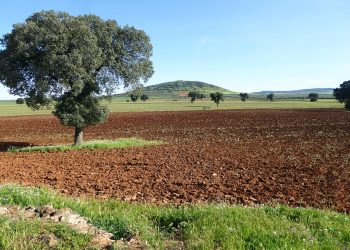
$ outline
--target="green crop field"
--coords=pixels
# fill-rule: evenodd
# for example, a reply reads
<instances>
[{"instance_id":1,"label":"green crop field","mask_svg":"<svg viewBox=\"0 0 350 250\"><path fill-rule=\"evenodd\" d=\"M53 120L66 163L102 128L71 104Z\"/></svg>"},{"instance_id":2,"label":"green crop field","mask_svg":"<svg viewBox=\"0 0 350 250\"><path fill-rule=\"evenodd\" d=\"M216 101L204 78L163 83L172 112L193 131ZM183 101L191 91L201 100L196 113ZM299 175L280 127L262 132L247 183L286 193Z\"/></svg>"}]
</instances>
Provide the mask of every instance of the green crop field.
<instances>
[{"instance_id":1,"label":"green crop field","mask_svg":"<svg viewBox=\"0 0 350 250\"><path fill-rule=\"evenodd\" d=\"M111 112L134 112L157 111L175 111L198 110L236 109L293 109L316 108L340 108L344 107L334 99L320 99L316 102L311 102L306 99L279 99L273 102L270 102L263 99L256 99L243 102L235 98L228 98L217 107L216 104L209 100L204 100L202 101L198 100L192 103L187 99L175 101L162 99L150 100L145 102L141 101L134 102L127 102L125 98L115 98L110 102L104 102L109 108ZM30 115L51 114L52 110L42 110L34 111L28 108L25 104L21 105L15 103L15 101L0 101L0 116Z\"/></svg>"}]
</instances>

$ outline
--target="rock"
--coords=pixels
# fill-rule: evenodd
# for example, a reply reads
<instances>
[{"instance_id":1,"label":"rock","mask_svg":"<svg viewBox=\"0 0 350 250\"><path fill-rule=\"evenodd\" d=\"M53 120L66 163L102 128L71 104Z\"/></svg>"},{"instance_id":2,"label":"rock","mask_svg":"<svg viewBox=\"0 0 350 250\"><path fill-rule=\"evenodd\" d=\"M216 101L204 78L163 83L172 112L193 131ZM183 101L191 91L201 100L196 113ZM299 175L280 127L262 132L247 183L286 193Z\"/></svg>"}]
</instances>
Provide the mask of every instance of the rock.
<instances>
[{"instance_id":1,"label":"rock","mask_svg":"<svg viewBox=\"0 0 350 250\"><path fill-rule=\"evenodd\" d=\"M30 207L26 207L22 213L22 216L27 219L32 219L36 217L35 208L28 206Z\"/></svg>"},{"instance_id":2,"label":"rock","mask_svg":"<svg viewBox=\"0 0 350 250\"><path fill-rule=\"evenodd\" d=\"M0 215L5 215L9 214L9 209L5 207L0 207Z\"/></svg>"},{"instance_id":3,"label":"rock","mask_svg":"<svg viewBox=\"0 0 350 250\"><path fill-rule=\"evenodd\" d=\"M92 239L91 244L93 248L102 249L113 249L112 246L114 241L109 238L104 237L103 235L97 235Z\"/></svg>"},{"instance_id":4,"label":"rock","mask_svg":"<svg viewBox=\"0 0 350 250\"><path fill-rule=\"evenodd\" d=\"M80 215L75 213L68 210L62 212L58 212L57 215L59 219L59 221L63 222L67 224L74 229L82 233L86 233L95 235L101 231L97 229L97 228L90 224L89 224L85 218L80 216Z\"/></svg>"},{"instance_id":5,"label":"rock","mask_svg":"<svg viewBox=\"0 0 350 250\"><path fill-rule=\"evenodd\" d=\"M120 240L119 239L116 243L117 249L126 249L131 250L129 249L135 250L148 249L147 242L145 242L141 240L137 237L133 237L128 241L124 239Z\"/></svg>"},{"instance_id":6,"label":"rock","mask_svg":"<svg viewBox=\"0 0 350 250\"><path fill-rule=\"evenodd\" d=\"M76 230L81 233L91 234L94 235L92 242L92 244L101 249L105 249L112 245L114 241L112 240L113 234L97 228L93 225L87 222L87 220L83 217L78 214L73 212L69 209L60 209L62 210L57 210L54 216L52 217L56 220L60 221L67 224L72 228Z\"/></svg>"},{"instance_id":7,"label":"rock","mask_svg":"<svg viewBox=\"0 0 350 250\"><path fill-rule=\"evenodd\" d=\"M65 208L57 210L56 209L55 213L51 215L49 219L55 221L55 222L59 222L63 220L62 219L64 215L72 213L72 210L68 208Z\"/></svg>"},{"instance_id":8,"label":"rock","mask_svg":"<svg viewBox=\"0 0 350 250\"><path fill-rule=\"evenodd\" d=\"M147 245L146 242L143 241L136 237L132 238L128 243L128 244L131 248L138 249L147 249Z\"/></svg>"},{"instance_id":9,"label":"rock","mask_svg":"<svg viewBox=\"0 0 350 250\"><path fill-rule=\"evenodd\" d=\"M43 218L48 217L54 215L54 214L56 211L53 207L52 205L44 205L42 206L41 206L35 209L35 212L39 214L39 217Z\"/></svg>"},{"instance_id":10,"label":"rock","mask_svg":"<svg viewBox=\"0 0 350 250\"><path fill-rule=\"evenodd\" d=\"M57 222L61 222L66 224L73 229L81 233L94 235L91 244L98 249L111 249L113 244L114 240L112 240L113 234L107 232L103 230L99 229L92 224L88 223L87 219L74 212L68 208L60 209L56 210L50 205L45 205L37 208L29 207L23 209L17 206L0 207L0 215L5 215L9 217L14 220L21 218L29 219L40 218L43 220ZM39 237L38 240L46 242L51 249L56 246L58 242L55 236L51 234L44 234Z\"/></svg>"},{"instance_id":11,"label":"rock","mask_svg":"<svg viewBox=\"0 0 350 250\"><path fill-rule=\"evenodd\" d=\"M43 242L45 242L48 246L49 248L53 248L57 246L58 242L58 241L55 235L51 234L42 234L44 235L40 235L38 239Z\"/></svg>"}]
</instances>

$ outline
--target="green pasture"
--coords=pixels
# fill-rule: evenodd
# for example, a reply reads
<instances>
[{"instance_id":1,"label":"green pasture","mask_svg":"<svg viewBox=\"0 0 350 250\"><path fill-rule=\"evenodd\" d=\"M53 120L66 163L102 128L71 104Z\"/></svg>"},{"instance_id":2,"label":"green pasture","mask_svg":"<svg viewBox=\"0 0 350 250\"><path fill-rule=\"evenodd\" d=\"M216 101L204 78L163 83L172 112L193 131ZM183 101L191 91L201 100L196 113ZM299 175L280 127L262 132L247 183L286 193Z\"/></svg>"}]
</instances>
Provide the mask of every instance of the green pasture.
<instances>
[{"instance_id":1,"label":"green pasture","mask_svg":"<svg viewBox=\"0 0 350 250\"><path fill-rule=\"evenodd\" d=\"M109 108L111 112L134 112L157 111L179 111L202 110L233 109L296 109L319 108L340 108L344 107L334 99L320 99L316 102L311 102L307 99L279 99L272 102L262 99L254 99L243 102L235 98L226 98L224 102L220 103L219 107L216 107L216 104L209 100L196 100L193 104L188 99L175 101L171 100L160 99L154 100L132 102L128 101L124 98L118 97L109 102L105 101L105 103ZM33 111L24 104L20 105L12 101L0 101L0 116L31 115L51 114L52 110L43 110Z\"/></svg>"}]
</instances>

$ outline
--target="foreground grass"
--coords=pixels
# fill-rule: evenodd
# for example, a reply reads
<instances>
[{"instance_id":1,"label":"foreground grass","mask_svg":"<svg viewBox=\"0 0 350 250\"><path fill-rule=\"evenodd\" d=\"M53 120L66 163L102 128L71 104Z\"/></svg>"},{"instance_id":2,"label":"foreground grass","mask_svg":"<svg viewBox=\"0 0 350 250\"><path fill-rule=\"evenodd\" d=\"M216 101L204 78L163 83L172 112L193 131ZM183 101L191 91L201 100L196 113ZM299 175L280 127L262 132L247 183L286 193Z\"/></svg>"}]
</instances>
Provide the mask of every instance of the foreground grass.
<instances>
[{"instance_id":1,"label":"foreground grass","mask_svg":"<svg viewBox=\"0 0 350 250\"><path fill-rule=\"evenodd\" d=\"M91 236L89 235L79 233L65 225L61 224L55 224L51 222L44 222L37 220L30 220L19 219L15 220L4 217L0 217L0 249L38 249L49 249L47 242L41 238L42 235L53 234L60 239L54 249L87 249L90 244Z\"/></svg>"},{"instance_id":2,"label":"foreground grass","mask_svg":"<svg viewBox=\"0 0 350 250\"><path fill-rule=\"evenodd\" d=\"M8 150L10 152L40 152L63 151L73 150L90 149L102 149L119 148L134 147L141 146L158 145L163 143L160 141L149 141L137 138L122 138L114 141L108 140L94 140L85 142L81 145L77 146L73 145L64 145L42 146L34 146L19 148L13 147Z\"/></svg>"},{"instance_id":3,"label":"foreground grass","mask_svg":"<svg viewBox=\"0 0 350 250\"><path fill-rule=\"evenodd\" d=\"M279 99L273 102L266 101L265 99L252 99L245 102L235 99L228 98L217 107L215 103L207 99L202 101L198 100L191 104L189 100L182 100L174 101L162 99L152 100L145 102L139 101L135 103L129 102L122 98L116 98L109 102L105 102L111 112L134 112L157 111L179 111L202 110L231 109L293 109L316 108L343 108L343 105L338 102L334 99L320 99L316 102L311 102L307 99ZM21 105L16 104L15 101L0 101L0 116L28 115L51 114L53 110L42 110L34 111L28 108L25 104Z\"/></svg>"},{"instance_id":4,"label":"foreground grass","mask_svg":"<svg viewBox=\"0 0 350 250\"><path fill-rule=\"evenodd\" d=\"M49 190L37 188L28 188L16 185L5 185L0 188L0 204L4 205L37 206L47 204L51 204L56 208L68 207L87 218L94 224L114 234L116 239L137 235L152 247L158 249L163 249L167 248L166 240L173 239L184 241L185 249L346 249L350 247L350 216L334 212L311 209L297 208L290 208L283 206L262 206L254 208L250 207L221 205L160 206L145 204L131 204L115 200L78 199L65 197ZM85 248L88 237L74 233L70 236L69 230L62 225L55 226L51 225L41 226L39 221L19 221L10 224L8 219L0 217L0 245L2 249L26 249L42 249L46 246L40 245L32 248L31 242L26 239L35 238L41 230L53 232L59 239L63 249L69 244L66 249Z\"/></svg>"}]
</instances>

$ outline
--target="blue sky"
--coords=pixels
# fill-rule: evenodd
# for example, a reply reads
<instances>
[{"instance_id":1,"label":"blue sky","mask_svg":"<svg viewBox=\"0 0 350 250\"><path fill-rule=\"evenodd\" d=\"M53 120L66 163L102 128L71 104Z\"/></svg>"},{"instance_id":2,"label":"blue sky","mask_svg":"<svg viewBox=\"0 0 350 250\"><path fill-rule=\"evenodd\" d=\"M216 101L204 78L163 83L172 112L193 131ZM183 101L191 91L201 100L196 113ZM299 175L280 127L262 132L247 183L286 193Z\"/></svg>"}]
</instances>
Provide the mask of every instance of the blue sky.
<instances>
[{"instance_id":1,"label":"blue sky","mask_svg":"<svg viewBox=\"0 0 350 250\"><path fill-rule=\"evenodd\" d=\"M344 81L350 79L350 0L226 0L149 0L145 1L139 0L62 0L58 1L36 0L2 0L1 4L0 27L0 35L10 32L13 24L22 22L33 13L42 10L50 10L65 11L73 15L85 14L89 13L98 15L104 19L115 19L121 26L128 25L144 30L150 37L154 48L152 60L154 64L155 74L146 85L176 80L198 80L218 85L231 90L249 92L263 90L282 90L319 87L336 87ZM7 99L11 98L6 89L0 86L0 99Z\"/></svg>"}]
</instances>

